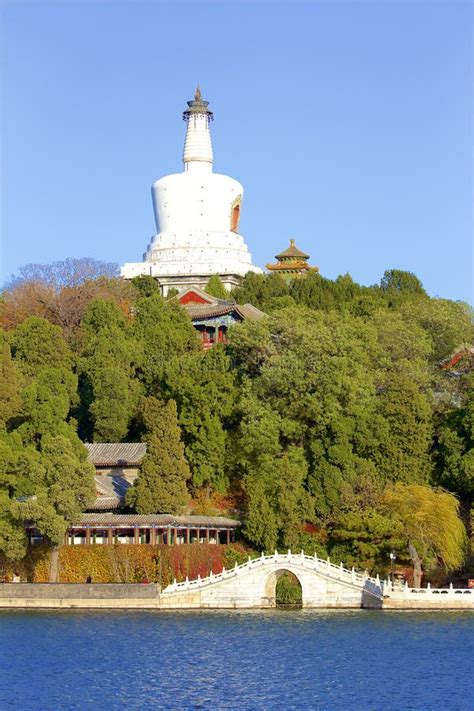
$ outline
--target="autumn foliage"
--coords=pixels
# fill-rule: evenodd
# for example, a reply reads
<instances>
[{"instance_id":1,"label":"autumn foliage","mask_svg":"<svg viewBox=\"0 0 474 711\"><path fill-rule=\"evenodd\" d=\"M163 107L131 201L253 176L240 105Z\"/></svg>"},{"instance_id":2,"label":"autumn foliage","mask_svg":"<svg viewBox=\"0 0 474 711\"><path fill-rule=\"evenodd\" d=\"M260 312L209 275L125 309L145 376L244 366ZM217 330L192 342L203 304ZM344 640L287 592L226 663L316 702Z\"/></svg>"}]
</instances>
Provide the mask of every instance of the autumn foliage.
<instances>
[{"instance_id":1,"label":"autumn foliage","mask_svg":"<svg viewBox=\"0 0 474 711\"><path fill-rule=\"evenodd\" d=\"M94 583L117 583L121 582L134 583L146 581L161 583L164 587L174 580L184 581L186 577L195 580L198 576L205 577L211 572L218 573L225 567L230 567L247 559L247 553L241 545L220 546L203 544L197 545L164 546L118 545L62 546L59 551L59 582L68 583L84 583L90 574ZM39 546L30 549L26 558L21 562L13 564L4 558L0 558L0 579L11 578L14 572L18 573L22 579L34 582L48 582L49 578L50 548Z\"/></svg>"}]
</instances>

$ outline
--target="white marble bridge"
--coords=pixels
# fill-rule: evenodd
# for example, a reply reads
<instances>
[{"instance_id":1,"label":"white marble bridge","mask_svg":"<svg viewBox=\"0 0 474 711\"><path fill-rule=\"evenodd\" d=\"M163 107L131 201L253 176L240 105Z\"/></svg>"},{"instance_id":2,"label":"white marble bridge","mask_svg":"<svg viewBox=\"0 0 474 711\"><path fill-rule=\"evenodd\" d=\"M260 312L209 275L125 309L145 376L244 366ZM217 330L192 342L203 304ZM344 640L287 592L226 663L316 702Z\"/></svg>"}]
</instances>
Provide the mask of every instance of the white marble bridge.
<instances>
[{"instance_id":1,"label":"white marble bridge","mask_svg":"<svg viewBox=\"0 0 474 711\"><path fill-rule=\"evenodd\" d=\"M279 577L286 571L294 574L301 586L303 608L382 608L383 591L379 578L373 578L334 564L327 560L302 554L293 554L289 550L287 554L262 555L234 568L191 581L175 582L164 589L160 595L160 608L271 608L276 606L276 584Z\"/></svg>"}]
</instances>

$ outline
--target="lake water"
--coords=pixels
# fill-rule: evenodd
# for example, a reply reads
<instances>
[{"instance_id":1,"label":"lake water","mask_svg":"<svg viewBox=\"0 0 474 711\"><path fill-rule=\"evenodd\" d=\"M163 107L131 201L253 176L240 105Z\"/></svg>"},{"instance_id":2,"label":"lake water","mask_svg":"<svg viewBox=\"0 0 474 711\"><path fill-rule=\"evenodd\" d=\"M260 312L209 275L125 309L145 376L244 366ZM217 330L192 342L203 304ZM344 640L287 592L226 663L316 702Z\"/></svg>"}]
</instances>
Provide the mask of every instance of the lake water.
<instances>
[{"instance_id":1,"label":"lake water","mask_svg":"<svg viewBox=\"0 0 474 711\"><path fill-rule=\"evenodd\" d=\"M102 710L125 709L292 709L431 710L474 710L474 614L469 612L291 611L259 612L100 612L0 611L0 708L45 711L60 709Z\"/></svg>"}]
</instances>

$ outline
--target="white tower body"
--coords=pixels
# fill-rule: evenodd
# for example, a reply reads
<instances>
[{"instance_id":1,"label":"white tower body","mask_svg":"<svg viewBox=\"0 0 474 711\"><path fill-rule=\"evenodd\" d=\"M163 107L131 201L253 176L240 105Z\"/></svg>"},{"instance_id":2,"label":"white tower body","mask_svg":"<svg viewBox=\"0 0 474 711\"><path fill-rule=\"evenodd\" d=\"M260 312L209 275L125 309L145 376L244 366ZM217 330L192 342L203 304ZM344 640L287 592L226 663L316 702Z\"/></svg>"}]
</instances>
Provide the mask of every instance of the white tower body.
<instances>
[{"instance_id":1,"label":"white tower body","mask_svg":"<svg viewBox=\"0 0 474 711\"><path fill-rule=\"evenodd\" d=\"M204 287L212 274L218 274L228 290L232 289L248 271L262 272L252 264L251 257L243 238L238 232L243 193L243 186L237 181L227 176L213 173L213 154L209 124L213 117L207 102L203 101L198 87L194 100L189 102L183 117L187 123L186 135L183 156L184 172L166 176L156 181L152 187L152 195L157 233L148 246L143 262L125 264L121 270L122 277L129 278L145 274L158 278L165 296L169 288L183 289L192 286Z\"/></svg>"}]
</instances>

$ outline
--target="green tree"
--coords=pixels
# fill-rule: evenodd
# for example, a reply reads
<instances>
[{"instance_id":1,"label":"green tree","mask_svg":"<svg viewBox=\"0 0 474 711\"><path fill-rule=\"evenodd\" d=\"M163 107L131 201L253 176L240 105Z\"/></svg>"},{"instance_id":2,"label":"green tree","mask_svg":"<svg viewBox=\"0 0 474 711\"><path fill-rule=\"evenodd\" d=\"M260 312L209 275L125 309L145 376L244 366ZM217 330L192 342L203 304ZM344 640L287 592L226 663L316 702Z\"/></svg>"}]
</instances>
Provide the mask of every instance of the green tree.
<instances>
[{"instance_id":1,"label":"green tree","mask_svg":"<svg viewBox=\"0 0 474 711\"><path fill-rule=\"evenodd\" d=\"M71 372L73 364L73 356L63 336L61 328L52 324L44 318L32 317L27 319L16 328L11 334L11 351L16 364L22 374L30 380L36 377L40 369L47 367L53 369ZM73 390L75 383L70 383Z\"/></svg>"},{"instance_id":2,"label":"green tree","mask_svg":"<svg viewBox=\"0 0 474 711\"><path fill-rule=\"evenodd\" d=\"M180 512L188 501L186 482L190 476L189 466L184 455L184 446L181 440L181 434L177 419L176 403L172 400L165 403L152 396L143 401L143 416L146 428L147 452L141 463L139 474L135 483L127 493L127 504L140 514L165 513L175 514Z\"/></svg>"},{"instance_id":3,"label":"green tree","mask_svg":"<svg viewBox=\"0 0 474 711\"><path fill-rule=\"evenodd\" d=\"M308 516L308 497L304 485L307 477L308 467L303 449L292 445L286 446L282 445L282 429L284 423L279 415L262 402L249 395L242 404L244 414L240 427L235 464L243 472L242 487L245 495L244 526L244 534L255 545L268 551L273 551L277 545L295 548L299 543L302 524Z\"/></svg>"},{"instance_id":4,"label":"green tree","mask_svg":"<svg viewBox=\"0 0 474 711\"><path fill-rule=\"evenodd\" d=\"M130 325L119 308L114 302L98 299L91 302L87 308L81 324L83 335L83 342L79 364L80 376L79 387L81 403L77 413L82 438L96 441L122 441L127 435L130 424L135 414L141 391L140 383L135 376L142 359L142 344L134 338Z\"/></svg>"},{"instance_id":5,"label":"green tree","mask_svg":"<svg viewBox=\"0 0 474 711\"><path fill-rule=\"evenodd\" d=\"M19 560L23 558L27 550L27 538L24 526L17 513L16 509L18 508L14 501L12 501L4 491L0 490L0 550L9 560Z\"/></svg>"},{"instance_id":6,"label":"green tree","mask_svg":"<svg viewBox=\"0 0 474 711\"><path fill-rule=\"evenodd\" d=\"M19 551L13 546L25 546L24 523L29 520L52 545L58 545L69 525L77 520L95 497L94 467L87 461L87 452L80 442L73 443L70 438L59 434L46 434L38 444L23 444L15 432L0 437L0 492L2 497L0 509L0 530L4 531L3 552L10 557L19 557Z\"/></svg>"},{"instance_id":7,"label":"green tree","mask_svg":"<svg viewBox=\"0 0 474 711\"><path fill-rule=\"evenodd\" d=\"M394 293L405 295L421 295L425 297L426 293L420 280L411 272L395 269L391 269L385 271L380 283L380 286L383 291L389 294Z\"/></svg>"},{"instance_id":8,"label":"green tree","mask_svg":"<svg viewBox=\"0 0 474 711\"><path fill-rule=\"evenodd\" d=\"M435 480L441 485L460 496L470 510L474 497L474 387L474 375L470 375L467 379L467 393L464 400L460 405L447 412L445 416L440 422L437 434L437 445L435 449L436 467Z\"/></svg>"},{"instance_id":9,"label":"green tree","mask_svg":"<svg viewBox=\"0 0 474 711\"><path fill-rule=\"evenodd\" d=\"M444 299L432 298L423 298L404 302L400 308L400 313L408 323L412 322L422 329L429 341L431 346L430 361L435 364L451 355L454 350L466 344L474 343L474 324L472 310L464 302L455 302Z\"/></svg>"},{"instance_id":10,"label":"green tree","mask_svg":"<svg viewBox=\"0 0 474 711\"><path fill-rule=\"evenodd\" d=\"M380 471L386 480L424 483L429 481L433 467L431 452L433 429L432 413L428 392L424 392L410 378L403 374L393 375L379 396L379 412L388 430L387 436L383 439L375 459Z\"/></svg>"},{"instance_id":11,"label":"green tree","mask_svg":"<svg viewBox=\"0 0 474 711\"><path fill-rule=\"evenodd\" d=\"M1 331L0 334L0 428L7 426L10 420L20 414L21 404L21 399L19 389L20 378L15 364L12 359L10 347Z\"/></svg>"},{"instance_id":12,"label":"green tree","mask_svg":"<svg viewBox=\"0 0 474 711\"><path fill-rule=\"evenodd\" d=\"M225 492L229 483L227 475L227 445L228 431L233 427L233 418L238 396L235 375L229 358L220 346L205 352L200 351L173 359L164 370L164 393L176 401L179 415L179 423L183 432L186 456L191 468L193 488L205 487Z\"/></svg>"},{"instance_id":13,"label":"green tree","mask_svg":"<svg viewBox=\"0 0 474 711\"><path fill-rule=\"evenodd\" d=\"M440 565L447 571L460 568L465 558L467 540L464 526L459 516L459 502L453 495L445 491L416 484L407 484L397 483L388 489L384 497L385 509L400 525L413 566L414 587L420 587L423 571L429 571Z\"/></svg>"},{"instance_id":14,"label":"green tree","mask_svg":"<svg viewBox=\"0 0 474 711\"><path fill-rule=\"evenodd\" d=\"M133 327L134 338L142 344L142 359L138 374L147 394L156 393L162 385L164 369L171 359L199 351L199 342L191 321L188 315L176 299L165 300L159 294L153 293L150 297L139 299L135 306L135 317Z\"/></svg>"},{"instance_id":15,"label":"green tree","mask_svg":"<svg viewBox=\"0 0 474 711\"><path fill-rule=\"evenodd\" d=\"M232 297L240 304L249 303L259 308L264 308L264 304L275 297L284 297L289 295L289 291L288 286L284 278L278 274L273 274L267 275L250 272L245 275L240 284L232 293Z\"/></svg>"},{"instance_id":16,"label":"green tree","mask_svg":"<svg viewBox=\"0 0 474 711\"><path fill-rule=\"evenodd\" d=\"M206 293L219 299L228 300L229 298L229 292L225 288L218 274L213 274L210 278L207 283L205 289Z\"/></svg>"},{"instance_id":17,"label":"green tree","mask_svg":"<svg viewBox=\"0 0 474 711\"><path fill-rule=\"evenodd\" d=\"M371 507L341 512L331 526L329 533L330 539L329 552L335 562L342 562L347 566L358 566L373 572L379 572L385 568L391 551L401 549L404 542L402 536L401 526L399 522Z\"/></svg>"},{"instance_id":18,"label":"green tree","mask_svg":"<svg viewBox=\"0 0 474 711\"><path fill-rule=\"evenodd\" d=\"M159 284L157 280L153 277L149 275L139 275L141 276L134 277L131 281L132 285L137 291L141 297L148 297L154 294L160 294L161 292Z\"/></svg>"}]
</instances>

